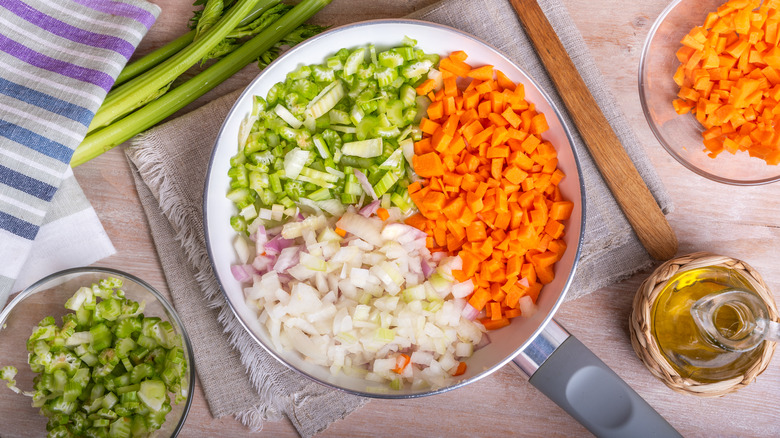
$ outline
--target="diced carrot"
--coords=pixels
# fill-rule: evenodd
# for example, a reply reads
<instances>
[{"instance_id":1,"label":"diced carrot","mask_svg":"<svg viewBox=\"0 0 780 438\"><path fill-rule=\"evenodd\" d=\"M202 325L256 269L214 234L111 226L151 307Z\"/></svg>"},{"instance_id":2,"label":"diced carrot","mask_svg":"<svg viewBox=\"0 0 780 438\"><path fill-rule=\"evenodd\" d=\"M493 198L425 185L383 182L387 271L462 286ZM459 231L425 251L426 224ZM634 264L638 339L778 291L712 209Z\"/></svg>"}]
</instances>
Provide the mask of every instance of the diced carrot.
<instances>
[{"instance_id":1,"label":"diced carrot","mask_svg":"<svg viewBox=\"0 0 780 438\"><path fill-rule=\"evenodd\" d=\"M481 320L482 323L487 330L496 330L503 327L508 326L510 323L509 319L504 318L497 320Z\"/></svg>"},{"instance_id":2,"label":"diced carrot","mask_svg":"<svg viewBox=\"0 0 780 438\"><path fill-rule=\"evenodd\" d=\"M456 75L461 77L465 76L470 72L471 68L469 65L462 61L448 57L440 59L439 68L444 71L448 71Z\"/></svg>"},{"instance_id":3,"label":"diced carrot","mask_svg":"<svg viewBox=\"0 0 780 438\"><path fill-rule=\"evenodd\" d=\"M420 95L425 95L434 90L436 83L433 79L427 79L421 83L416 89L417 94Z\"/></svg>"},{"instance_id":4,"label":"diced carrot","mask_svg":"<svg viewBox=\"0 0 780 438\"><path fill-rule=\"evenodd\" d=\"M452 59L456 61L465 61L468 57L467 53L464 51L454 51L448 56Z\"/></svg>"},{"instance_id":5,"label":"diced carrot","mask_svg":"<svg viewBox=\"0 0 780 438\"><path fill-rule=\"evenodd\" d=\"M505 89L514 90L516 86L514 82L507 77L503 72L499 70L495 70L496 76L496 80L501 88Z\"/></svg>"},{"instance_id":6,"label":"diced carrot","mask_svg":"<svg viewBox=\"0 0 780 438\"><path fill-rule=\"evenodd\" d=\"M490 330L508 325L511 318L522 316L517 304L522 296L529 295L535 300L542 286L552 280L554 264L563 257L566 245L562 238L565 231L564 223L573 212L573 203L564 199L557 184L566 176L558 168L557 152L551 143L541 135L549 129L544 114L537 111L534 104L526 101L523 84L514 84L501 72L490 66L471 66L465 63L466 54L460 51L441 60L439 67L446 85L439 91L422 90L432 101L425 116L420 123L423 139L414 143L413 169L424 179L408 187L408 194L420 212L406 219L406 223L427 233L426 244L431 251L444 251L461 257L462 267L452 272L457 281L472 280L476 288L468 299L470 305L488 315L480 321ZM698 72L700 90L693 82L684 84L694 93L703 94L708 86L704 79L714 83L713 76L730 74L726 70L717 73L705 71ZM741 83L744 102L752 102L752 83ZM752 118L734 126L734 131L745 130L761 112L754 111ZM690 36L693 42L701 38L699 34ZM750 80L761 80L757 73ZM685 61L692 62L695 52Z\"/></svg>"},{"instance_id":7,"label":"diced carrot","mask_svg":"<svg viewBox=\"0 0 780 438\"><path fill-rule=\"evenodd\" d=\"M466 363L461 361L456 368L452 373L452 376L458 376L463 375L466 371L467 367Z\"/></svg>"},{"instance_id":8,"label":"diced carrot","mask_svg":"<svg viewBox=\"0 0 780 438\"><path fill-rule=\"evenodd\" d=\"M504 312L504 316L509 319L514 318L518 316L521 316L522 312L519 308L515 309L508 309Z\"/></svg>"},{"instance_id":9,"label":"diced carrot","mask_svg":"<svg viewBox=\"0 0 780 438\"><path fill-rule=\"evenodd\" d=\"M396 373L401 374L409 364L411 360L410 356L404 353L400 353L396 358L396 366L392 370Z\"/></svg>"},{"instance_id":10,"label":"diced carrot","mask_svg":"<svg viewBox=\"0 0 780 438\"><path fill-rule=\"evenodd\" d=\"M431 103L427 109L427 114L429 118L434 120L439 119L444 115L444 109L443 102L439 100Z\"/></svg>"},{"instance_id":11,"label":"diced carrot","mask_svg":"<svg viewBox=\"0 0 780 438\"><path fill-rule=\"evenodd\" d=\"M389 217L389 213L387 209L383 208L378 208L376 213L379 218L383 221L386 221Z\"/></svg>"},{"instance_id":12,"label":"diced carrot","mask_svg":"<svg viewBox=\"0 0 780 438\"><path fill-rule=\"evenodd\" d=\"M434 191L429 191L422 200L422 202L425 208L437 213L441 211L444 206L445 200L446 202L446 197L443 193Z\"/></svg>"},{"instance_id":13,"label":"diced carrot","mask_svg":"<svg viewBox=\"0 0 780 438\"><path fill-rule=\"evenodd\" d=\"M713 158L724 150L733 153L745 150L751 156L760 158L772 165L774 152L779 150L775 138L775 114L765 114L761 108L775 107L780 97L780 88L776 94L773 89L780 81L780 47L778 43L778 21L777 2L759 7L760 2L744 0L732 0L708 15L701 26L696 26L682 38L676 56L680 64L672 78L680 89L670 104L678 114L692 113L697 121L704 127L702 138L704 149Z\"/></svg>"},{"instance_id":14,"label":"diced carrot","mask_svg":"<svg viewBox=\"0 0 780 438\"><path fill-rule=\"evenodd\" d=\"M426 218L419 212L405 219L405 223L418 229L423 230L425 229L425 224L427 223Z\"/></svg>"},{"instance_id":15,"label":"diced carrot","mask_svg":"<svg viewBox=\"0 0 780 438\"><path fill-rule=\"evenodd\" d=\"M441 125L427 118L423 117L420 122L419 126L421 131L427 134L433 135L436 131Z\"/></svg>"},{"instance_id":16,"label":"diced carrot","mask_svg":"<svg viewBox=\"0 0 780 438\"><path fill-rule=\"evenodd\" d=\"M489 65L485 65L480 67L472 69L467 75L467 77L476 79L486 81L493 79L493 66Z\"/></svg>"},{"instance_id":17,"label":"diced carrot","mask_svg":"<svg viewBox=\"0 0 780 438\"><path fill-rule=\"evenodd\" d=\"M486 305L490 301L491 297L490 293L484 289L478 289L474 291L474 292L468 302L471 306L478 310L482 310Z\"/></svg>"},{"instance_id":18,"label":"diced carrot","mask_svg":"<svg viewBox=\"0 0 780 438\"><path fill-rule=\"evenodd\" d=\"M430 152L423 155L413 155L413 168L417 174L423 177L430 177L443 175L444 169L440 156L434 152Z\"/></svg>"}]
</instances>

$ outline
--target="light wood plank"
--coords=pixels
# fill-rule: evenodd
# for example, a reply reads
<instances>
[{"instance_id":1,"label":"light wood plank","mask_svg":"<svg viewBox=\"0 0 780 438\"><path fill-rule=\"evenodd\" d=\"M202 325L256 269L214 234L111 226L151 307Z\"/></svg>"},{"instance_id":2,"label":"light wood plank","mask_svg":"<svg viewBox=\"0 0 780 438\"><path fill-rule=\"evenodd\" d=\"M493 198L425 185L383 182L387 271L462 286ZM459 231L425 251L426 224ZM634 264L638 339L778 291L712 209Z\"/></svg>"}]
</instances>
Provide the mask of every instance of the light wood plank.
<instances>
[{"instance_id":1,"label":"light wood plank","mask_svg":"<svg viewBox=\"0 0 780 438\"><path fill-rule=\"evenodd\" d=\"M639 106L636 70L645 36L667 1L619 2L615 0L563 0L597 62L675 202L675 210L668 218L679 239L679 254L707 250L745 260L761 272L772 290L780 289L780 268L775 247L780 240L780 184L757 187L731 187L705 180L684 169L661 148L647 126ZM627 321L633 295L646 273L562 306L556 319L586 344L685 436L780 436L780 409L777 402L780 391L780 368L776 362L750 386L740 392L717 399L702 399L674 393L649 374L633 353L629 342ZM585 436L587 431L530 385L512 367L507 367L467 387L436 396L410 400L374 401L342 421L333 424L322 436L399 436L411 433L422 436ZM141 277L163 291L167 289L125 158L118 148L77 169L76 174L119 253L98 264L121 268ZM433 2L429 0L393 0L378 2L334 0L334 2L355 4L354 13L347 16L332 4L316 17L319 23L338 23L363 19L401 16ZM164 11L139 49L140 55L183 33L192 8L189 0L154 0ZM183 436L249 436L249 431L232 418L212 419L199 385ZM258 71L252 65L183 111L188 111L216 97L245 85ZM35 436L29 425L41 423L33 409L13 419L16 436ZM294 428L287 421L266 424L261 436L295 436Z\"/></svg>"}]
</instances>

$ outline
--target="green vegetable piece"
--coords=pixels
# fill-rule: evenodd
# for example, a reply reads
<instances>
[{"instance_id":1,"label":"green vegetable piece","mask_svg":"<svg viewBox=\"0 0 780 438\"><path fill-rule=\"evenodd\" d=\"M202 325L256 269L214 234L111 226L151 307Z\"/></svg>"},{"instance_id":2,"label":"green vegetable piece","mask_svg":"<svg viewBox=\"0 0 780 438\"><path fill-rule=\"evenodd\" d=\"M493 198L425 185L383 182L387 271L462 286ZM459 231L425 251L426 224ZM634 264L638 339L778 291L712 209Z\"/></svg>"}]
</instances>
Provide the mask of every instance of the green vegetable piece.
<instances>
[{"instance_id":1,"label":"green vegetable piece","mask_svg":"<svg viewBox=\"0 0 780 438\"><path fill-rule=\"evenodd\" d=\"M384 67L391 68L395 68L401 66L404 62L404 57L399 53L397 49L391 49L386 51L380 52L377 56L379 64Z\"/></svg>"},{"instance_id":2,"label":"green vegetable piece","mask_svg":"<svg viewBox=\"0 0 780 438\"><path fill-rule=\"evenodd\" d=\"M6 384L8 388L14 390L14 392L18 393L22 392L16 387L16 382L14 378L18 371L16 367L10 366L4 366L0 371L0 380L3 380L7 382Z\"/></svg>"},{"instance_id":3,"label":"green vegetable piece","mask_svg":"<svg viewBox=\"0 0 780 438\"><path fill-rule=\"evenodd\" d=\"M132 424L132 419L124 417L120 417L111 423L109 430L108 436L111 438L128 438L132 436L131 428Z\"/></svg>"},{"instance_id":4,"label":"green vegetable piece","mask_svg":"<svg viewBox=\"0 0 780 438\"><path fill-rule=\"evenodd\" d=\"M110 346L112 341L112 336L111 332L108 328L104 323L100 323L89 329L92 339L91 346L94 351L100 351Z\"/></svg>"},{"instance_id":5,"label":"green vegetable piece","mask_svg":"<svg viewBox=\"0 0 780 438\"><path fill-rule=\"evenodd\" d=\"M163 403L168 401L167 391L164 381L154 379L152 380L146 380L141 382L138 394L140 400L147 406L154 411L158 411L162 408Z\"/></svg>"},{"instance_id":6,"label":"green vegetable piece","mask_svg":"<svg viewBox=\"0 0 780 438\"><path fill-rule=\"evenodd\" d=\"M133 415L132 419L131 432L132 436L144 436L148 434L149 430L144 419L141 415Z\"/></svg>"},{"instance_id":7,"label":"green vegetable piece","mask_svg":"<svg viewBox=\"0 0 780 438\"><path fill-rule=\"evenodd\" d=\"M121 304L119 300L110 298L103 300L96 305L95 314L98 318L101 318L109 321L113 321L117 319L121 312Z\"/></svg>"},{"instance_id":8,"label":"green vegetable piece","mask_svg":"<svg viewBox=\"0 0 780 438\"><path fill-rule=\"evenodd\" d=\"M355 50L349 55L344 63L344 74L348 76L356 73L359 66L361 66L365 59L366 49L361 47Z\"/></svg>"},{"instance_id":9,"label":"green vegetable piece","mask_svg":"<svg viewBox=\"0 0 780 438\"><path fill-rule=\"evenodd\" d=\"M85 287L80 287L77 291L65 304L65 308L72 310L76 310L82 307L86 302L90 302L94 300L92 289ZM47 323L46 325L54 325L54 320L52 317L51 323Z\"/></svg>"},{"instance_id":10,"label":"green vegetable piece","mask_svg":"<svg viewBox=\"0 0 780 438\"><path fill-rule=\"evenodd\" d=\"M433 64L430 60L423 60L421 61L413 61L408 63L403 66L401 70L401 74L405 77L410 79L426 74Z\"/></svg>"},{"instance_id":11,"label":"green vegetable piece","mask_svg":"<svg viewBox=\"0 0 780 438\"><path fill-rule=\"evenodd\" d=\"M365 158L369 158L376 157L382 154L382 148L383 144L381 138L375 138L364 140L344 143L341 150L346 155L350 155Z\"/></svg>"},{"instance_id":12,"label":"green vegetable piece","mask_svg":"<svg viewBox=\"0 0 780 438\"><path fill-rule=\"evenodd\" d=\"M126 318L120 319L114 327L114 332L117 337L122 338L127 338L131 336L135 332L140 332L141 328L141 323L139 319L135 317L130 317Z\"/></svg>"}]
</instances>

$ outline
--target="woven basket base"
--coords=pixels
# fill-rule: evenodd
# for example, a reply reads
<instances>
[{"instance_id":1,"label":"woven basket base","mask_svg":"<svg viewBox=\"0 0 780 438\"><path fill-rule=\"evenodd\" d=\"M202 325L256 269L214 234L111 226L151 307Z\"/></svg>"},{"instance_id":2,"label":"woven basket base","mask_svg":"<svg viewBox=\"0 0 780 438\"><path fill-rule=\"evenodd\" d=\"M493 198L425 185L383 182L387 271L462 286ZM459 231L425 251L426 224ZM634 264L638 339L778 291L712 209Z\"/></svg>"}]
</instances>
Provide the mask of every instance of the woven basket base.
<instances>
[{"instance_id":1,"label":"woven basket base","mask_svg":"<svg viewBox=\"0 0 780 438\"><path fill-rule=\"evenodd\" d=\"M760 275L748 264L739 260L704 252L699 252L669 260L660 266L640 286L634 300L630 320L630 333L632 345L636 354L652 374L658 378L674 391L705 397L718 397L737 390L749 384L767 368L777 345L773 342L766 341L763 353L742 376L714 383L705 383L681 376L668 362L663 355L651 331L651 311L655 300L669 279L679 272L705 267L718 266L735 270L747 280L767 305L770 318L776 321L780 319L774 299Z\"/></svg>"}]
</instances>

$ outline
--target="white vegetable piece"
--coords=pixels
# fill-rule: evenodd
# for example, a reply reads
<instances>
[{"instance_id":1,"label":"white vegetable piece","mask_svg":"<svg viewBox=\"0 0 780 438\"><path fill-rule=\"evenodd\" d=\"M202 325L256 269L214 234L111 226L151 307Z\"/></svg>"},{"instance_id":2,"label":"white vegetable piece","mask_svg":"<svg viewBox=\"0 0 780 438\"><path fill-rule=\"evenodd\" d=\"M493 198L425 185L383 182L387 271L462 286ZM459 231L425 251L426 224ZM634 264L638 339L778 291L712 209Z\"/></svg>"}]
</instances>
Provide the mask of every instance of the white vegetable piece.
<instances>
[{"instance_id":1,"label":"white vegetable piece","mask_svg":"<svg viewBox=\"0 0 780 438\"><path fill-rule=\"evenodd\" d=\"M481 340L485 330L481 323L465 319L466 297L475 289L472 280L458 284L452 276L452 270L461 268L460 257L433 256L425 246L426 233L391 219L383 221L374 216L365 217L350 207L338 220L312 215L266 231L264 240L269 241L278 236L291 242L277 254L256 254L248 240L236 244L236 248L259 273L254 276L254 284L244 290L248 304L259 311L259 321L267 327L274 347L294 350L313 363L325 366L333 373L343 373L370 380L398 385L399 381L416 388L447 385L460 361L470 357ZM274 208L270 211L259 211L260 217L282 215L285 210ZM404 215L395 207L389 207L390 218L400 218ZM530 307L521 300L524 316ZM335 232L336 227L347 232L344 237Z\"/></svg>"}]
</instances>

